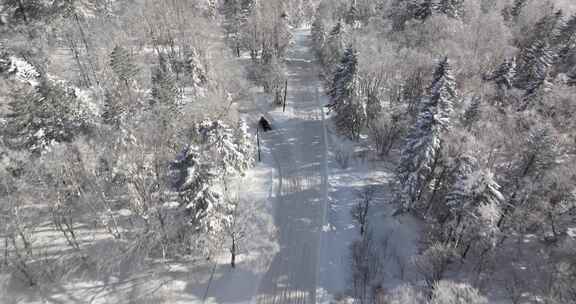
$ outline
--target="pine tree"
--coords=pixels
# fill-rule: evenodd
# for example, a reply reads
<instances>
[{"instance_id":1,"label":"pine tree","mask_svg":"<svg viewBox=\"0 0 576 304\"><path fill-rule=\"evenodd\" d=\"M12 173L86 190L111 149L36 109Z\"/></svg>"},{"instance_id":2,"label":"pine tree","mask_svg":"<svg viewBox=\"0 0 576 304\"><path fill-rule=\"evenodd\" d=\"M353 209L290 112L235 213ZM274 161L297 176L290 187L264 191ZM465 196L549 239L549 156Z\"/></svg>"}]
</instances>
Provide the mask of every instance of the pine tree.
<instances>
[{"instance_id":1,"label":"pine tree","mask_svg":"<svg viewBox=\"0 0 576 304\"><path fill-rule=\"evenodd\" d=\"M120 81L124 82L127 87L129 87L129 83L138 72L138 68L133 64L132 59L128 51L120 46L116 46L110 55L110 65L113 71L116 75Z\"/></svg>"},{"instance_id":2,"label":"pine tree","mask_svg":"<svg viewBox=\"0 0 576 304\"><path fill-rule=\"evenodd\" d=\"M342 57L339 65L338 65L334 74L330 90L328 94L331 98L330 108L336 108L346 100L351 97L355 89L354 85L355 85L354 79L357 74L357 67L358 63L357 58L357 54L354 48L350 46L345 51Z\"/></svg>"},{"instance_id":3,"label":"pine tree","mask_svg":"<svg viewBox=\"0 0 576 304\"><path fill-rule=\"evenodd\" d=\"M499 91L505 91L511 89L513 85L513 81L516 76L516 58L507 59L494 71L490 77L485 78L485 80L492 81L497 85Z\"/></svg>"},{"instance_id":4,"label":"pine tree","mask_svg":"<svg viewBox=\"0 0 576 304\"><path fill-rule=\"evenodd\" d=\"M350 45L346 50L340 63L337 68L328 94L331 98L331 102L328 107L336 112L336 124L341 133L355 140L359 139L360 133L366 122L366 103L361 97L360 88L357 70L357 54L354 48Z\"/></svg>"},{"instance_id":5,"label":"pine tree","mask_svg":"<svg viewBox=\"0 0 576 304\"><path fill-rule=\"evenodd\" d=\"M415 18L416 4L408 1L402 0L396 0L391 3L389 17L392 21L392 27L394 32L398 32L404 30L406 22L411 19Z\"/></svg>"},{"instance_id":6,"label":"pine tree","mask_svg":"<svg viewBox=\"0 0 576 304\"><path fill-rule=\"evenodd\" d=\"M24 59L13 56L9 56L5 52L5 74L9 77L13 78L17 81L21 82L26 83L32 86L36 86L39 85L41 79L41 75L38 71L34 66Z\"/></svg>"},{"instance_id":7,"label":"pine tree","mask_svg":"<svg viewBox=\"0 0 576 304\"><path fill-rule=\"evenodd\" d=\"M45 16L48 10L44 3L39 0L5 0L4 4L6 7L11 9L12 13L11 20L18 22L22 21L26 24L39 19Z\"/></svg>"},{"instance_id":8,"label":"pine tree","mask_svg":"<svg viewBox=\"0 0 576 304\"><path fill-rule=\"evenodd\" d=\"M547 42L540 41L536 41L520 54L520 59L517 70L515 81L515 86L519 88L527 90L531 85L532 82L537 82L545 77L548 73L556 58L556 55Z\"/></svg>"},{"instance_id":9,"label":"pine tree","mask_svg":"<svg viewBox=\"0 0 576 304\"><path fill-rule=\"evenodd\" d=\"M322 51L322 60L323 64L328 70L332 70L338 63L342 56L345 49L344 42L344 30L342 25L339 21L332 29L326 40L326 42Z\"/></svg>"},{"instance_id":10,"label":"pine tree","mask_svg":"<svg viewBox=\"0 0 576 304\"><path fill-rule=\"evenodd\" d=\"M255 1L251 0L225 0L222 5L223 14L225 19L224 25L227 35L227 37L230 41L237 55L240 56L241 38L241 31L247 22L249 17L256 7Z\"/></svg>"},{"instance_id":11,"label":"pine tree","mask_svg":"<svg viewBox=\"0 0 576 304\"><path fill-rule=\"evenodd\" d=\"M438 12L447 16L453 18L459 19L463 17L464 13L464 0L441 0L434 5L434 11Z\"/></svg>"},{"instance_id":12,"label":"pine tree","mask_svg":"<svg viewBox=\"0 0 576 304\"><path fill-rule=\"evenodd\" d=\"M501 209L505 199L504 195L500 191L500 186L495 180L494 174L488 170L480 169L473 159L472 162L464 165L465 168L460 170L451 191L446 198L446 204L450 211L450 219L448 223L451 231L447 238L453 241L455 246L460 246L463 250L462 254L465 256L473 242L482 239L493 241L497 227L497 222L499 218Z\"/></svg>"},{"instance_id":13,"label":"pine tree","mask_svg":"<svg viewBox=\"0 0 576 304\"><path fill-rule=\"evenodd\" d=\"M251 153L246 155L241 151L247 151L246 145L246 138L241 138L247 136L242 131L233 129L220 121L213 121L205 120L196 125L196 140L202 151L210 155L212 164L217 168L217 173L221 176L227 176L241 174L248 167L251 162Z\"/></svg>"},{"instance_id":14,"label":"pine tree","mask_svg":"<svg viewBox=\"0 0 576 304\"><path fill-rule=\"evenodd\" d=\"M171 165L173 184L178 192L184 206L187 211L190 222L197 231L206 231L210 228L206 224L206 218L215 207L222 203L222 195L217 191L213 187L217 175L211 169L210 163L203 161L202 153L197 146L190 145Z\"/></svg>"},{"instance_id":15,"label":"pine tree","mask_svg":"<svg viewBox=\"0 0 576 304\"><path fill-rule=\"evenodd\" d=\"M238 123L238 126L235 128L234 139L235 137L234 144L236 148L238 159L237 157L236 164L237 171L240 175L244 175L244 171L248 169L254 162L254 154L253 137L249 134L248 126L245 121L241 119Z\"/></svg>"},{"instance_id":16,"label":"pine tree","mask_svg":"<svg viewBox=\"0 0 576 304\"><path fill-rule=\"evenodd\" d=\"M414 0L410 7L410 11L411 11L414 18L420 20L425 20L432 16L433 15L434 5L433 0L426 0L422 1L420 0Z\"/></svg>"},{"instance_id":17,"label":"pine tree","mask_svg":"<svg viewBox=\"0 0 576 304\"><path fill-rule=\"evenodd\" d=\"M220 233L229 223L233 214L233 206L224 197L222 190L225 190L225 177L240 175L253 163L253 152L251 148L249 135L245 124L240 121L239 128L233 129L221 122L205 120L195 125L194 143L190 144L186 150L181 153L171 165L171 176L173 186L178 192L182 201L182 205L186 208L191 222L198 231L213 233Z\"/></svg>"},{"instance_id":18,"label":"pine tree","mask_svg":"<svg viewBox=\"0 0 576 304\"><path fill-rule=\"evenodd\" d=\"M16 92L8 105L10 110L6 116L7 126L5 132L8 143L16 148L27 149L38 154L55 142L71 142L75 136L85 128L85 121L74 92L58 84L44 81L34 88L29 88Z\"/></svg>"},{"instance_id":19,"label":"pine tree","mask_svg":"<svg viewBox=\"0 0 576 304\"><path fill-rule=\"evenodd\" d=\"M183 69L186 74L191 78L193 86L197 89L205 85L209 80L206 69L202 61L200 53L194 48L190 48L185 51L185 64Z\"/></svg>"},{"instance_id":20,"label":"pine tree","mask_svg":"<svg viewBox=\"0 0 576 304\"><path fill-rule=\"evenodd\" d=\"M360 20L359 12L354 4L352 4L346 14L344 20L346 24L350 26L355 27Z\"/></svg>"},{"instance_id":21,"label":"pine tree","mask_svg":"<svg viewBox=\"0 0 576 304\"><path fill-rule=\"evenodd\" d=\"M518 46L522 51L528 49L537 43L545 43L552 46L553 41L557 38L561 30L564 26L563 18L563 14L561 10L560 10L555 13L550 15L546 15L538 20L532 29L527 31L526 35L522 36L519 42L517 42Z\"/></svg>"},{"instance_id":22,"label":"pine tree","mask_svg":"<svg viewBox=\"0 0 576 304\"><path fill-rule=\"evenodd\" d=\"M324 22L322 16L318 13L314 16L314 21L313 21L311 30L312 36L316 50L321 50L324 46L326 39L326 35Z\"/></svg>"},{"instance_id":23,"label":"pine tree","mask_svg":"<svg viewBox=\"0 0 576 304\"><path fill-rule=\"evenodd\" d=\"M122 126L129 113L129 107L128 102L129 98L124 90L117 90L114 89L106 91L104 101L103 109L101 114L102 122L118 129Z\"/></svg>"},{"instance_id":24,"label":"pine tree","mask_svg":"<svg viewBox=\"0 0 576 304\"><path fill-rule=\"evenodd\" d=\"M469 106L465 111L463 115L463 124L466 128L470 129L475 123L481 119L481 111L482 99L479 97L474 97L471 102Z\"/></svg>"},{"instance_id":25,"label":"pine tree","mask_svg":"<svg viewBox=\"0 0 576 304\"><path fill-rule=\"evenodd\" d=\"M165 105L172 107L175 105L180 94L177 85L175 76L170 69L165 60L160 57L160 62L159 66L153 69L152 78L152 89L151 93L153 102Z\"/></svg>"},{"instance_id":26,"label":"pine tree","mask_svg":"<svg viewBox=\"0 0 576 304\"><path fill-rule=\"evenodd\" d=\"M537 176L542 172L551 168L558 164L559 153L558 152L558 145L557 141L553 135L550 127L542 126L537 126L532 129L528 135L525 146L521 155L521 159L517 166L518 171L517 172L518 176L523 177L532 175L533 176Z\"/></svg>"},{"instance_id":27,"label":"pine tree","mask_svg":"<svg viewBox=\"0 0 576 304\"><path fill-rule=\"evenodd\" d=\"M514 2L511 7L506 7L502 13L504 15L504 19L507 21L517 22L520 15L521 15L522 11L527 4L529 0L514 0Z\"/></svg>"},{"instance_id":28,"label":"pine tree","mask_svg":"<svg viewBox=\"0 0 576 304\"><path fill-rule=\"evenodd\" d=\"M554 36L553 45L557 51L558 55L560 59L564 59L570 52L572 50L576 49L576 13L560 28L558 35Z\"/></svg>"},{"instance_id":29,"label":"pine tree","mask_svg":"<svg viewBox=\"0 0 576 304\"><path fill-rule=\"evenodd\" d=\"M527 108L536 101L538 101L543 94L549 91L552 85L550 73L557 56L546 42L536 41L533 45L522 53L521 62L515 82L516 86L525 90L526 92L522 103L518 109L523 110Z\"/></svg>"},{"instance_id":30,"label":"pine tree","mask_svg":"<svg viewBox=\"0 0 576 304\"><path fill-rule=\"evenodd\" d=\"M401 153L401 159L397 174L397 178L400 186L399 193L399 199L402 206L402 210L407 211L417 208L421 198L433 177L441 159L441 152L443 136L450 126L450 118L453 112L453 105L458 100L455 81L452 75L450 66L447 57L440 62L435 71L432 83L428 89L428 96L422 99L419 114L415 126L411 129Z\"/></svg>"},{"instance_id":31,"label":"pine tree","mask_svg":"<svg viewBox=\"0 0 576 304\"><path fill-rule=\"evenodd\" d=\"M497 226L502 227L506 218L517 206L520 200L527 200L528 198L525 192L529 192L533 187L529 185L538 185L545 176L545 173L554 168L559 164L559 158L558 141L554 135L551 127L544 125L536 125L530 130L517 159L514 163L506 179L506 188L511 193L508 197L507 202L503 209L502 214L498 222Z\"/></svg>"},{"instance_id":32,"label":"pine tree","mask_svg":"<svg viewBox=\"0 0 576 304\"><path fill-rule=\"evenodd\" d=\"M441 112L435 113L437 119L448 122L449 117L451 114L458 97L455 80L452 74L452 70L447 57L440 62L433 76L432 84L429 88L430 96L431 98L427 100L430 101L432 106L438 105Z\"/></svg>"}]
</instances>

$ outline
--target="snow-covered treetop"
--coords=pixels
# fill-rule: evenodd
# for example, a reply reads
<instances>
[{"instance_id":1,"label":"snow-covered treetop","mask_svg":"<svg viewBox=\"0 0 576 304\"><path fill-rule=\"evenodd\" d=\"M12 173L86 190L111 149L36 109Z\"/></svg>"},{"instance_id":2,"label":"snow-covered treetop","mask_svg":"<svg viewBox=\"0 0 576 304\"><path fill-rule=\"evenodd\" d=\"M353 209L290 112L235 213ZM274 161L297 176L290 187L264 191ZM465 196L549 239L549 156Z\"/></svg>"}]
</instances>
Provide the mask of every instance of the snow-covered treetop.
<instances>
[{"instance_id":1,"label":"snow-covered treetop","mask_svg":"<svg viewBox=\"0 0 576 304\"><path fill-rule=\"evenodd\" d=\"M24 59L16 56L10 55L4 51L0 56L0 73L5 73L9 77L14 78L16 81L28 84L35 87L39 85L40 81L40 74L34 66Z\"/></svg>"}]
</instances>

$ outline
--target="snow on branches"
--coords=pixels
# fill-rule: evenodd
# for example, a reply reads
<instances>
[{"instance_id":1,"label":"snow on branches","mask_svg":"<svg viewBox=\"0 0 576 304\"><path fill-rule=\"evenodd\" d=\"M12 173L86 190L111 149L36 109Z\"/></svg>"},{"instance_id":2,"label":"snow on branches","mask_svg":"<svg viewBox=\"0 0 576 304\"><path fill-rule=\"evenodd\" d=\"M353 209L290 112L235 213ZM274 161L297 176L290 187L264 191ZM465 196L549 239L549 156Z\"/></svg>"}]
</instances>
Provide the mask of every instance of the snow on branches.
<instances>
[{"instance_id":1,"label":"snow on branches","mask_svg":"<svg viewBox=\"0 0 576 304\"><path fill-rule=\"evenodd\" d=\"M398 180L401 186L400 197L404 210L413 209L420 199L424 191L434 178L435 171L440 162L443 134L449 129L451 116L453 112L453 106L457 101L458 96L455 83L447 57L439 63L434 74L432 83L428 90L428 95L422 99L419 113L416 123L410 132L404 146L398 171Z\"/></svg>"},{"instance_id":2,"label":"snow on branches","mask_svg":"<svg viewBox=\"0 0 576 304\"><path fill-rule=\"evenodd\" d=\"M204 120L196 125L194 133L194 142L187 147L171 165L173 183L181 198L181 202L189 214L190 222L197 230L216 233L222 230L232 220L233 206L225 200L227 177L242 175L253 162L251 142L244 122L240 121L238 128L233 128L220 121Z\"/></svg>"}]
</instances>

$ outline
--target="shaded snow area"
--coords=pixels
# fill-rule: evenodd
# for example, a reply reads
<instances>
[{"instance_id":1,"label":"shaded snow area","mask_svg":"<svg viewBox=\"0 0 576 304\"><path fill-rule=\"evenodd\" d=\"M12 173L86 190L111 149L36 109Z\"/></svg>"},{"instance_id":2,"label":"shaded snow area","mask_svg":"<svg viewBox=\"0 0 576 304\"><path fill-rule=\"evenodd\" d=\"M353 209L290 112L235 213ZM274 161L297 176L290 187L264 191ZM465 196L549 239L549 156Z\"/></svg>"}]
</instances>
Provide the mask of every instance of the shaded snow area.
<instances>
[{"instance_id":1,"label":"shaded snow area","mask_svg":"<svg viewBox=\"0 0 576 304\"><path fill-rule=\"evenodd\" d=\"M327 303L333 297L340 298L355 295L354 285L355 279L353 273L359 271L354 266L351 249L352 243L361 241L360 224L352 218L352 209L363 201L363 196L370 191L372 200L369 206L365 233L370 235L371 244L368 255L376 259L367 263L377 263L372 266L369 285L386 290L391 290L405 283L415 283L419 278L412 265L412 257L418 253L418 242L421 231L421 223L409 215L393 216L397 208L390 203L392 199L391 188L394 167L390 164L374 160L366 150L349 143L330 132L330 152L329 203L328 226L324 235L324 244L321 267L321 286L330 297L323 302Z\"/></svg>"},{"instance_id":2,"label":"shaded snow area","mask_svg":"<svg viewBox=\"0 0 576 304\"><path fill-rule=\"evenodd\" d=\"M115 262L122 253L108 232L88 226L78 227L77 232L80 245L92 255L110 261L109 265L93 270L91 275L81 275L70 277L64 285L53 284L31 288L16 279L10 279L9 275L0 275L0 304L18 303L99 304L122 303L147 304L168 303L172 304L209 303L251 303L260 281L262 274L268 267L270 259L277 251L277 246L270 240L274 235L273 226L265 221L265 216L250 217L252 233L267 234L263 236L255 235L255 240L250 242L250 252L240 245L236 268L230 268L230 256L226 248L222 248L221 255L209 261L204 260L151 262L144 267L137 275L117 276L106 275L107 271L114 273L123 273L120 269L129 269L135 265L120 265ZM272 172L268 166L259 165L247 171L244 177L231 181L230 188L237 190L241 206L250 213L263 215L271 213L270 205ZM47 260L55 256L64 263L71 263L65 254L70 250L60 232L55 230L49 222L38 226L33 237L35 250L41 251ZM85 269L78 269L79 274ZM123 212L119 212L120 219Z\"/></svg>"}]
</instances>

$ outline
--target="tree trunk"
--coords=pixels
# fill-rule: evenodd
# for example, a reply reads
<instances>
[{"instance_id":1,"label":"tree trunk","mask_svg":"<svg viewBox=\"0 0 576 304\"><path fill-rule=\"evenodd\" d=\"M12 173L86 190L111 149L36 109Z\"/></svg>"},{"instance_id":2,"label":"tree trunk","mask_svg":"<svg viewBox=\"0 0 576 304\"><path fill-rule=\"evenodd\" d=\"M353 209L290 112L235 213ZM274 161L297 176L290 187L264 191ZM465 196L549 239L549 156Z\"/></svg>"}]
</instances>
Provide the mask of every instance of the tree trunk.
<instances>
[{"instance_id":1,"label":"tree trunk","mask_svg":"<svg viewBox=\"0 0 576 304\"><path fill-rule=\"evenodd\" d=\"M21 10L22 16L23 18L25 23L28 24L29 22L29 20L27 16L26 11L24 4L22 0L18 0L18 5L20 12Z\"/></svg>"},{"instance_id":2,"label":"tree trunk","mask_svg":"<svg viewBox=\"0 0 576 304\"><path fill-rule=\"evenodd\" d=\"M234 268L235 268L236 264L236 239L234 235L232 235L232 245L230 250L231 252L231 267Z\"/></svg>"},{"instance_id":3,"label":"tree trunk","mask_svg":"<svg viewBox=\"0 0 576 304\"><path fill-rule=\"evenodd\" d=\"M91 69L92 75L96 84L96 85L100 85L99 79L98 78L96 74L96 68L93 62L92 61L90 54L91 54L91 50L89 46L87 37L84 31L81 23L77 14L78 13L74 13L74 17L78 28L85 48L87 53L87 59Z\"/></svg>"}]
</instances>

